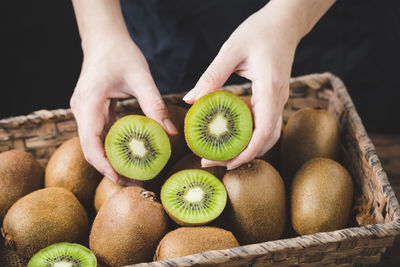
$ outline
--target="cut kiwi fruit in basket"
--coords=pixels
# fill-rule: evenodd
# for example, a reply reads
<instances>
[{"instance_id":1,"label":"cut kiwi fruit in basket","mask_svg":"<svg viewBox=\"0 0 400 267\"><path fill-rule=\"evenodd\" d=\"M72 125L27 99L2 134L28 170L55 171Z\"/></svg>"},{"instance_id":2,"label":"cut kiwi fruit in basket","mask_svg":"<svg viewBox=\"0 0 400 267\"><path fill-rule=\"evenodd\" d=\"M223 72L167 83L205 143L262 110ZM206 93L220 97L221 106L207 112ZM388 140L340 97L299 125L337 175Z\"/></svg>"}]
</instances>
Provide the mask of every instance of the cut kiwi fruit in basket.
<instances>
[{"instance_id":1,"label":"cut kiwi fruit in basket","mask_svg":"<svg viewBox=\"0 0 400 267\"><path fill-rule=\"evenodd\" d=\"M106 136L105 145L106 155L115 171L124 176L132 179L141 180L149 180L155 177L163 168L169 160L171 153L171 146L168 136L160 124L153 120L144 116L138 115L128 115L118 120L111 128Z\"/></svg>"},{"instance_id":2,"label":"cut kiwi fruit in basket","mask_svg":"<svg viewBox=\"0 0 400 267\"><path fill-rule=\"evenodd\" d=\"M29 262L27 267L45 267L49 266L82 267L97 267L97 261L95 255L87 248L79 244L71 243L58 243L47 247L41 250L32 257Z\"/></svg>"},{"instance_id":3,"label":"cut kiwi fruit in basket","mask_svg":"<svg viewBox=\"0 0 400 267\"><path fill-rule=\"evenodd\" d=\"M210 222L217 218L222 212L225 207L227 200L227 194L224 186L220 180L210 173L206 171L197 169L188 169L177 172L166 181L161 190L161 200L165 210L175 222L181 225L202 225Z\"/></svg>"},{"instance_id":4,"label":"cut kiwi fruit in basket","mask_svg":"<svg viewBox=\"0 0 400 267\"><path fill-rule=\"evenodd\" d=\"M244 102L238 97L229 92L221 91L217 91L208 94L199 99L189 110L185 119L185 137L188 145L194 153L204 158L212 160L228 160L233 158L241 152L247 145L250 140L252 133L252 118L250 110Z\"/></svg>"}]
</instances>

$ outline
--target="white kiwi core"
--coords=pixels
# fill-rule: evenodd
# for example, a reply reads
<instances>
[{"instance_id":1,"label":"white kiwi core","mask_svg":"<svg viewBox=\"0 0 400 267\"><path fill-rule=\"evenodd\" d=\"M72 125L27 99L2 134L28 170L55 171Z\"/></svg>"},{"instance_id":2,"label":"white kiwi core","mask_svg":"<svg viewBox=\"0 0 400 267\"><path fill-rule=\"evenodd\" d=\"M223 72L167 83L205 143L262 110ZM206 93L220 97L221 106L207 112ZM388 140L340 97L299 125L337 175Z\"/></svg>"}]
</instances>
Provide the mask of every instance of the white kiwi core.
<instances>
[{"instance_id":1,"label":"white kiwi core","mask_svg":"<svg viewBox=\"0 0 400 267\"><path fill-rule=\"evenodd\" d=\"M52 266L57 267L73 267L73 264L71 262L67 262L63 261L64 262L60 262L54 263L54 265Z\"/></svg>"},{"instance_id":2,"label":"white kiwi core","mask_svg":"<svg viewBox=\"0 0 400 267\"><path fill-rule=\"evenodd\" d=\"M140 157L144 157L148 151L145 146L144 142L140 140L132 139L132 140L129 144L129 146L133 154L138 156Z\"/></svg>"},{"instance_id":3,"label":"white kiwi core","mask_svg":"<svg viewBox=\"0 0 400 267\"><path fill-rule=\"evenodd\" d=\"M215 135L218 136L222 135L223 134L227 131L228 131L228 124L227 119L222 115L220 114L215 117L215 118L209 125L209 129L210 133Z\"/></svg>"},{"instance_id":4,"label":"white kiwi core","mask_svg":"<svg viewBox=\"0 0 400 267\"><path fill-rule=\"evenodd\" d=\"M195 188L190 188L184 196L185 199L189 202L199 202L203 199L204 191L199 187L193 187Z\"/></svg>"}]
</instances>

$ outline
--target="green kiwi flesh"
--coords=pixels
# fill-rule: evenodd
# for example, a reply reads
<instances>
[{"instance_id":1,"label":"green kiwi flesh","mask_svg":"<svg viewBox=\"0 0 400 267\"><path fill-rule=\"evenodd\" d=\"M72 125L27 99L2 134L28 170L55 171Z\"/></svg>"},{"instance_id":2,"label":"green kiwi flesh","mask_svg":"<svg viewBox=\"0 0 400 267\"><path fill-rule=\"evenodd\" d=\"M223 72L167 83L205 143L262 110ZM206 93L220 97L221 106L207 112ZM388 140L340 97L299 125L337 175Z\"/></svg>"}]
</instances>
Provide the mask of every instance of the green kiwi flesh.
<instances>
[{"instance_id":1,"label":"green kiwi flesh","mask_svg":"<svg viewBox=\"0 0 400 267\"><path fill-rule=\"evenodd\" d=\"M233 158L241 152L247 145L250 140L252 133L252 118L250 110L244 102L238 97L228 92L222 91L217 91L208 94L200 98L189 110L185 119L185 129L184 127L186 141L191 150L196 154L204 158L212 160L228 160Z\"/></svg>"},{"instance_id":2,"label":"green kiwi flesh","mask_svg":"<svg viewBox=\"0 0 400 267\"><path fill-rule=\"evenodd\" d=\"M222 212L225 207L227 200L227 194L224 186L219 179L207 171L195 169L188 169L177 172L166 181L161 190L161 201L166 211L175 222L181 225L202 225L210 222L217 218Z\"/></svg>"},{"instance_id":3,"label":"green kiwi flesh","mask_svg":"<svg viewBox=\"0 0 400 267\"><path fill-rule=\"evenodd\" d=\"M162 127L155 121L142 115L128 115L118 120L111 128L106 136L105 145L106 154L113 168L120 174L131 179L142 180L149 180L155 177L163 168L169 160L171 153L171 146L168 136Z\"/></svg>"},{"instance_id":4,"label":"green kiwi flesh","mask_svg":"<svg viewBox=\"0 0 400 267\"><path fill-rule=\"evenodd\" d=\"M71 267L97 267L97 261L95 255L87 248L81 245L73 243L58 243L47 247L41 250L32 257L29 262L27 267L46 267L50 266Z\"/></svg>"}]
</instances>

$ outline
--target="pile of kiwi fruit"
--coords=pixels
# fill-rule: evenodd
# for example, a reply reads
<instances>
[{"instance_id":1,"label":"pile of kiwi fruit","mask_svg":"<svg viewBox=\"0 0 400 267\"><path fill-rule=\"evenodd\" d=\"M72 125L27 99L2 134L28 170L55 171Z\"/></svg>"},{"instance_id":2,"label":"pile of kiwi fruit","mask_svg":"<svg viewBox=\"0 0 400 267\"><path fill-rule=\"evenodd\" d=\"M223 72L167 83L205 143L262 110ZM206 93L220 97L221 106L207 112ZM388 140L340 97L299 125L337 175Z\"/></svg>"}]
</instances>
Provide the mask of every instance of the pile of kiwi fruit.
<instances>
[{"instance_id":1,"label":"pile of kiwi fruit","mask_svg":"<svg viewBox=\"0 0 400 267\"><path fill-rule=\"evenodd\" d=\"M201 168L201 158L219 161L232 159L245 149L251 138L253 127L250 96L240 98L226 91L216 91L201 98L188 110L184 106L168 105L168 111L179 133L170 137L157 122L144 116L140 111L122 117L111 127L105 139L105 153L115 171L127 178L144 181L143 186L127 186L116 184L100 174L85 160L78 137L68 140L56 149L44 169L28 152L14 150L0 153L0 206L1 232L7 247L29 261L28 266L121 266L155 260L163 260L207 251L224 249L296 236L340 229L348 225L353 196L353 184L351 176L340 163L340 129L336 118L326 110L306 108L295 112L282 129L282 135L277 144L266 154L233 170L220 166Z\"/></svg>"}]
</instances>

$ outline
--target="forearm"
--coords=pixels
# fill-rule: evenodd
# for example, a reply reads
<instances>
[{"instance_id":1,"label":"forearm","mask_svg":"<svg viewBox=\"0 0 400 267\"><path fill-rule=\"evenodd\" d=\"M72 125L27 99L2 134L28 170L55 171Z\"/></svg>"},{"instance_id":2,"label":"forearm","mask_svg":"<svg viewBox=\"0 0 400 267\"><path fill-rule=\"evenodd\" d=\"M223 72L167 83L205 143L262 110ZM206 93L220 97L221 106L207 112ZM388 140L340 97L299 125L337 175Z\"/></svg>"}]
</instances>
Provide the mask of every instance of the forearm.
<instances>
[{"instance_id":1,"label":"forearm","mask_svg":"<svg viewBox=\"0 0 400 267\"><path fill-rule=\"evenodd\" d=\"M122 13L119 0L72 0L80 34L82 42L82 48L84 53L97 46L101 45L105 42L114 42L116 43L122 40L130 39Z\"/></svg>"},{"instance_id":2,"label":"forearm","mask_svg":"<svg viewBox=\"0 0 400 267\"><path fill-rule=\"evenodd\" d=\"M308 33L333 4L336 0L272 0L259 12L266 12L270 17L272 13L272 18L266 18L271 19L274 23L278 23L280 27L289 31L288 34L294 34L298 42Z\"/></svg>"}]
</instances>

